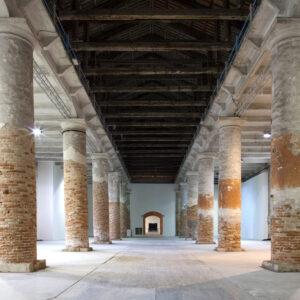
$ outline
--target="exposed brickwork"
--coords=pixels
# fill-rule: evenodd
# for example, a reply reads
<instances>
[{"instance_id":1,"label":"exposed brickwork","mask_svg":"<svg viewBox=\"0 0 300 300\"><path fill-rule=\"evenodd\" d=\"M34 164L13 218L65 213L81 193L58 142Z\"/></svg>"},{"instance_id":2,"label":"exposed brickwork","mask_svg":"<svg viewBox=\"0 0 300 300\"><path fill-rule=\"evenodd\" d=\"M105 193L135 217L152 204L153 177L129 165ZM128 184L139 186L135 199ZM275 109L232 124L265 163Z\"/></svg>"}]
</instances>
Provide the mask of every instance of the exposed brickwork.
<instances>
[{"instance_id":1,"label":"exposed brickwork","mask_svg":"<svg viewBox=\"0 0 300 300\"><path fill-rule=\"evenodd\" d=\"M218 216L218 246L216 250L221 251L241 251L241 239L240 241L241 225L241 127L242 121L236 117L227 117L220 119L219 123L220 127L219 138L219 147L220 151L219 156L219 188L218 203L219 207Z\"/></svg>"},{"instance_id":2,"label":"exposed brickwork","mask_svg":"<svg viewBox=\"0 0 300 300\"><path fill-rule=\"evenodd\" d=\"M127 208L126 203L120 203L120 223L121 237L124 238L127 236L127 229L131 228L129 226L128 228L129 222L129 212Z\"/></svg>"},{"instance_id":3,"label":"exposed brickwork","mask_svg":"<svg viewBox=\"0 0 300 300\"><path fill-rule=\"evenodd\" d=\"M0 215L0 261L6 263L34 263L36 260L36 199L35 174L35 165L34 144L33 137L29 135L27 130L15 129L0 129L0 190L1 194Z\"/></svg>"},{"instance_id":4,"label":"exposed brickwork","mask_svg":"<svg viewBox=\"0 0 300 300\"><path fill-rule=\"evenodd\" d=\"M30 130L34 125L33 88L33 49L31 41L33 37L25 19L19 18L1 18L0 51L0 175L0 272L31 272L46 267L45 260L38 261L36 250L36 188L34 139Z\"/></svg>"},{"instance_id":5,"label":"exposed brickwork","mask_svg":"<svg viewBox=\"0 0 300 300\"><path fill-rule=\"evenodd\" d=\"M109 202L109 235L111 240L115 240L120 239L120 203L118 202Z\"/></svg>"},{"instance_id":6,"label":"exposed brickwork","mask_svg":"<svg viewBox=\"0 0 300 300\"><path fill-rule=\"evenodd\" d=\"M300 195L298 194L300 191L300 152L295 152L296 148L300 149L300 133L298 136L292 135L283 135L272 140L271 153L271 178L272 194L276 201L273 204L273 208L271 224L272 253L271 258L273 263L278 265L280 271L300 270L300 208L299 204ZM292 192L296 187L297 191Z\"/></svg>"},{"instance_id":7,"label":"exposed brickwork","mask_svg":"<svg viewBox=\"0 0 300 300\"><path fill-rule=\"evenodd\" d=\"M64 161L64 190L65 212L66 245L66 250L73 251L80 251L89 250L88 233L88 214L87 191L87 185L86 166L80 163L69 160Z\"/></svg>"},{"instance_id":8,"label":"exposed brickwork","mask_svg":"<svg viewBox=\"0 0 300 300\"><path fill-rule=\"evenodd\" d=\"M197 243L202 244L209 244L214 243L213 236L213 212L214 200L213 196L209 195L207 195L199 194L198 201L198 220Z\"/></svg>"},{"instance_id":9,"label":"exposed brickwork","mask_svg":"<svg viewBox=\"0 0 300 300\"><path fill-rule=\"evenodd\" d=\"M181 227L180 232L180 236L185 237L187 237L187 211L186 209L182 209L181 212L181 216L180 229Z\"/></svg>"},{"instance_id":10,"label":"exposed brickwork","mask_svg":"<svg viewBox=\"0 0 300 300\"><path fill-rule=\"evenodd\" d=\"M240 224L240 217L241 195L241 181L238 179L230 179L226 180L221 180L219 183L219 222L218 226L219 234L218 251L241 251L240 234L241 227Z\"/></svg>"},{"instance_id":11,"label":"exposed brickwork","mask_svg":"<svg viewBox=\"0 0 300 300\"><path fill-rule=\"evenodd\" d=\"M109 217L108 196L108 188L106 180L101 183L93 181L93 218L94 240L95 243L109 243Z\"/></svg>"},{"instance_id":12,"label":"exposed brickwork","mask_svg":"<svg viewBox=\"0 0 300 300\"><path fill-rule=\"evenodd\" d=\"M188 207L187 210L187 221L188 233L188 237L192 238L194 240L198 239L197 238L198 220L198 209L197 205L193 205L195 206Z\"/></svg>"}]
</instances>

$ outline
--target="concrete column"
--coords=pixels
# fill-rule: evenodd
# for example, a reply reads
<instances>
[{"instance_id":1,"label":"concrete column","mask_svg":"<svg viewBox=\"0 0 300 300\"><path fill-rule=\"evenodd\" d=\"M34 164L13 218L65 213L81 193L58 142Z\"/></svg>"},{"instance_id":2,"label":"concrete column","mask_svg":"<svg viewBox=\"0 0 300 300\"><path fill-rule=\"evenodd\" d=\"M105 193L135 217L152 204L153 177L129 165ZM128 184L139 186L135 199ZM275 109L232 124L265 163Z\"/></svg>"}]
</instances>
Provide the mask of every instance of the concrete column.
<instances>
[{"instance_id":1,"label":"concrete column","mask_svg":"<svg viewBox=\"0 0 300 300\"><path fill-rule=\"evenodd\" d=\"M218 240L218 246L216 250L221 251L241 251L240 231L241 221L241 119L234 117L220 118L219 125L219 197L218 201L219 207Z\"/></svg>"},{"instance_id":2,"label":"concrete column","mask_svg":"<svg viewBox=\"0 0 300 300\"><path fill-rule=\"evenodd\" d=\"M272 118L271 167L271 175L270 173L272 210L271 215L271 261L265 261L262 266L273 271L284 272L300 271L300 87L300 22L295 20L287 21L278 24L275 30L275 40L272 46L272 69L273 85Z\"/></svg>"},{"instance_id":3,"label":"concrete column","mask_svg":"<svg viewBox=\"0 0 300 300\"><path fill-rule=\"evenodd\" d=\"M126 195L127 185L126 178L122 177L120 181L120 222L121 238L125 238L127 236L128 222L128 214L126 204Z\"/></svg>"},{"instance_id":4,"label":"concrete column","mask_svg":"<svg viewBox=\"0 0 300 300\"><path fill-rule=\"evenodd\" d=\"M109 237L109 222L108 187L108 171L110 170L109 163L108 155L105 153L94 153L92 156L92 166L93 188L93 221L94 239L94 243L98 244L111 243Z\"/></svg>"},{"instance_id":5,"label":"concrete column","mask_svg":"<svg viewBox=\"0 0 300 300\"><path fill-rule=\"evenodd\" d=\"M63 121L61 125L63 134L63 149L64 171L64 195L65 217L66 246L65 251L88 251L93 250L89 247L88 232L88 211L87 188L86 150L86 125L84 119L70 119Z\"/></svg>"},{"instance_id":6,"label":"concrete column","mask_svg":"<svg viewBox=\"0 0 300 300\"><path fill-rule=\"evenodd\" d=\"M186 238L187 238L188 234L187 221L187 217L188 199L188 187L187 183L183 182L179 184L181 193L180 192L181 198L181 210L180 229L180 236Z\"/></svg>"},{"instance_id":7,"label":"concrete column","mask_svg":"<svg viewBox=\"0 0 300 300\"><path fill-rule=\"evenodd\" d=\"M111 240L121 239L120 232L120 204L119 193L120 173L118 172L109 172L108 175L108 183L109 205L109 235Z\"/></svg>"},{"instance_id":8,"label":"concrete column","mask_svg":"<svg viewBox=\"0 0 300 300\"><path fill-rule=\"evenodd\" d=\"M31 130L34 126L33 93L33 56L32 35L25 20L20 18L1 18L0 23L0 192L1 196L0 211L0 272L31 272L45 267L45 261L37 261L36 238L37 234L36 225L36 181L34 137Z\"/></svg>"},{"instance_id":9,"label":"concrete column","mask_svg":"<svg viewBox=\"0 0 300 300\"><path fill-rule=\"evenodd\" d=\"M199 174L198 197L198 231L197 244L214 244L213 235L213 219L214 197L214 169L213 156L208 153L202 153L199 158Z\"/></svg>"},{"instance_id":10,"label":"concrete column","mask_svg":"<svg viewBox=\"0 0 300 300\"><path fill-rule=\"evenodd\" d=\"M197 238L198 220L198 204L198 172L190 171L186 173L188 188L188 200L187 217L188 233L188 237L193 239L194 240L198 239Z\"/></svg>"},{"instance_id":11,"label":"concrete column","mask_svg":"<svg viewBox=\"0 0 300 300\"><path fill-rule=\"evenodd\" d=\"M181 235L180 233L181 229L180 231L181 214L181 210L182 206L181 201L182 201L181 197L181 193L180 189L176 189L175 191L176 195L176 236L180 236Z\"/></svg>"}]
</instances>

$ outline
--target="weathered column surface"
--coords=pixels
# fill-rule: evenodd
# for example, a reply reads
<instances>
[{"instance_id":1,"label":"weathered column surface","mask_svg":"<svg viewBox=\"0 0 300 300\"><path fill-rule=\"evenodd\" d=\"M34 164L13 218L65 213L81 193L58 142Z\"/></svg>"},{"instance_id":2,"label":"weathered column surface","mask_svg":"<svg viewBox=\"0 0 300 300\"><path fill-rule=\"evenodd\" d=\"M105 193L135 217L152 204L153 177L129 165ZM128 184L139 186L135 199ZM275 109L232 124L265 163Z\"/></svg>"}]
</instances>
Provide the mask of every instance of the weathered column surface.
<instances>
[{"instance_id":1,"label":"weathered column surface","mask_svg":"<svg viewBox=\"0 0 300 300\"><path fill-rule=\"evenodd\" d=\"M176 236L180 236L181 235L180 233L181 229L180 231L181 214L182 205L181 202L182 201L181 197L181 193L180 189L176 189L175 191L176 197Z\"/></svg>"},{"instance_id":2,"label":"weathered column surface","mask_svg":"<svg viewBox=\"0 0 300 300\"><path fill-rule=\"evenodd\" d=\"M92 156L92 166L93 188L93 221L94 239L94 243L99 244L107 243L111 243L109 237L109 220L108 187L108 172L110 168L109 165L109 159L107 153L94 153Z\"/></svg>"},{"instance_id":3,"label":"weathered column surface","mask_svg":"<svg viewBox=\"0 0 300 300\"><path fill-rule=\"evenodd\" d=\"M219 124L219 200L218 198L219 206L218 241L218 246L216 250L221 251L241 251L240 231L241 221L241 120L235 117L221 118Z\"/></svg>"},{"instance_id":4,"label":"weathered column surface","mask_svg":"<svg viewBox=\"0 0 300 300\"><path fill-rule=\"evenodd\" d=\"M198 239L197 238L198 220L198 209L197 205L198 201L198 172L190 171L186 173L188 188L188 200L187 217L188 233L188 237L193 239L194 240Z\"/></svg>"},{"instance_id":5,"label":"weathered column surface","mask_svg":"<svg viewBox=\"0 0 300 300\"><path fill-rule=\"evenodd\" d=\"M272 210L271 215L271 261L265 261L262 266L273 271L283 272L300 271L300 50L300 26L299 21L286 21L282 24L278 24L275 30L275 40L272 49L273 100L272 103L272 131L271 154L271 175L270 173Z\"/></svg>"},{"instance_id":6,"label":"weathered column surface","mask_svg":"<svg viewBox=\"0 0 300 300\"><path fill-rule=\"evenodd\" d=\"M65 217L66 247L64 251L88 251L93 250L89 247L88 232L88 210L87 187L86 151L86 125L84 119L70 119L62 122L61 126L63 134L63 149L64 171L64 195Z\"/></svg>"},{"instance_id":7,"label":"weathered column surface","mask_svg":"<svg viewBox=\"0 0 300 300\"><path fill-rule=\"evenodd\" d=\"M36 199L35 154L34 137L30 129L34 128L33 94L33 56L32 35L24 19L10 18L2 18L0 22L0 191L1 195L0 206L0 272L31 272L45 267L45 261L38 261L36 249Z\"/></svg>"},{"instance_id":8,"label":"weathered column surface","mask_svg":"<svg viewBox=\"0 0 300 300\"><path fill-rule=\"evenodd\" d=\"M127 188L126 191L125 196L126 194L126 203L125 201L126 209L126 225L127 229L131 229L130 216L130 200L131 190Z\"/></svg>"},{"instance_id":9,"label":"weathered column surface","mask_svg":"<svg viewBox=\"0 0 300 300\"><path fill-rule=\"evenodd\" d=\"M199 174L198 197L198 231L197 244L210 244L214 243L213 236L213 222L214 194L214 169L213 156L208 153L202 153L199 158Z\"/></svg>"},{"instance_id":10,"label":"weathered column surface","mask_svg":"<svg viewBox=\"0 0 300 300\"><path fill-rule=\"evenodd\" d=\"M120 206L119 191L120 173L118 172L109 172L108 175L108 183L109 205L109 235L111 240L121 239L120 232Z\"/></svg>"},{"instance_id":11,"label":"weathered column surface","mask_svg":"<svg viewBox=\"0 0 300 300\"><path fill-rule=\"evenodd\" d=\"M120 190L120 224L121 238L125 238L127 236L128 222L128 214L126 204L126 197L127 183L125 179L123 178L121 179Z\"/></svg>"},{"instance_id":12,"label":"weathered column surface","mask_svg":"<svg viewBox=\"0 0 300 300\"><path fill-rule=\"evenodd\" d=\"M181 210L180 229L180 236L186 238L188 237L187 215L188 201L188 187L187 183L183 182L182 182L179 184L181 193L180 192L181 198Z\"/></svg>"}]
</instances>

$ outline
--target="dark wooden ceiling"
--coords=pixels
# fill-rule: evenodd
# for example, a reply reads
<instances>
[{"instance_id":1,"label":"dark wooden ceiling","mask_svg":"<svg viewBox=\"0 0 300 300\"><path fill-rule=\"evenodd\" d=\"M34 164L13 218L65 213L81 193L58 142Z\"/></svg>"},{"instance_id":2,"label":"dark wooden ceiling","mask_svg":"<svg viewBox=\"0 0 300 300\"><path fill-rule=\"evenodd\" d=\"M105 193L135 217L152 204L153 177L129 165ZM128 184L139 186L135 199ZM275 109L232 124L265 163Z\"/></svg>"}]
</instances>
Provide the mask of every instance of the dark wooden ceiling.
<instances>
[{"instance_id":1,"label":"dark wooden ceiling","mask_svg":"<svg viewBox=\"0 0 300 300\"><path fill-rule=\"evenodd\" d=\"M76 51L85 74L100 106L99 114L103 116L106 128L111 134L133 182L154 182L165 183L174 182L177 172L204 112L216 83L217 76L222 70L230 49L233 45L235 36L239 31L249 10L250 1L234 0L132 0L124 1L106 0L56 0L56 8L65 29L70 36L72 46Z\"/></svg>"}]
</instances>

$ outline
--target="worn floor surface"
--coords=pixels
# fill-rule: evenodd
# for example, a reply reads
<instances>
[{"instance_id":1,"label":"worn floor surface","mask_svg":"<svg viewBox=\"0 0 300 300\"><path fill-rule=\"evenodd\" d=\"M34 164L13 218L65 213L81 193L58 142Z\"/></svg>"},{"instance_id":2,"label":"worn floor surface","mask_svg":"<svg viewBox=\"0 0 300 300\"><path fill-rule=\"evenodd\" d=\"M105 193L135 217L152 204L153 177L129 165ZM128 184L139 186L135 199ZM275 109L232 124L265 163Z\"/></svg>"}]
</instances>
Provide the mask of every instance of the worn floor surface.
<instances>
[{"instance_id":1,"label":"worn floor surface","mask_svg":"<svg viewBox=\"0 0 300 300\"><path fill-rule=\"evenodd\" d=\"M192 242L178 239L127 239L122 241L118 241L111 245L98 246L93 245L95 251L87 253L70 253L62 252L63 242L43 242L38 244L38 250L39 258L46 258L48 267L45 271L29 274L0 274L0 299L6 300L65 299L101 299L108 300L147 299L168 300L191 299L216 300L239 299L245 300L252 299L289 299L300 300L300 273L287 273L283 274L270 272L259 267L262 260L269 259L270 253L270 246L268 242L243 241L243 246L246 251L238 253L218 253L213 250L215 246L197 245Z\"/></svg>"}]
</instances>

